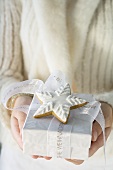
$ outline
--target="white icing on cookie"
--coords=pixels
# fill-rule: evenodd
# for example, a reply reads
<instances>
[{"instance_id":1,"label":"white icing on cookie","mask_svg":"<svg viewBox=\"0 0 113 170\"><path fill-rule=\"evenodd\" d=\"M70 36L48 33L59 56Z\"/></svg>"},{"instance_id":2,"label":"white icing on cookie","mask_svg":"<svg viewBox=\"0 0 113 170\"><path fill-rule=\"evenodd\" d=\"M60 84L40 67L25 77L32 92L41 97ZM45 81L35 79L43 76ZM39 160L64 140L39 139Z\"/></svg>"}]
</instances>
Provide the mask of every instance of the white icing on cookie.
<instances>
[{"instance_id":1,"label":"white icing on cookie","mask_svg":"<svg viewBox=\"0 0 113 170\"><path fill-rule=\"evenodd\" d=\"M52 98L53 97L52 93L48 92L36 92L36 94L41 101L47 100Z\"/></svg>"},{"instance_id":2,"label":"white icing on cookie","mask_svg":"<svg viewBox=\"0 0 113 170\"><path fill-rule=\"evenodd\" d=\"M45 115L46 113L51 114L52 114L62 122L64 123L68 121L67 120L69 116L70 107L72 106L79 105L87 102L85 101L87 100L81 99L80 99L72 95L70 95L71 92L70 85L66 83L66 85L65 86L61 86L59 89L52 93L50 92L43 92L37 93L37 97L41 100L43 104L40 106L34 115L34 117L41 117Z\"/></svg>"},{"instance_id":3,"label":"white icing on cookie","mask_svg":"<svg viewBox=\"0 0 113 170\"><path fill-rule=\"evenodd\" d=\"M78 98L72 95L69 95L66 99L70 104L72 106L82 104L86 102L86 100Z\"/></svg>"},{"instance_id":4,"label":"white icing on cookie","mask_svg":"<svg viewBox=\"0 0 113 170\"><path fill-rule=\"evenodd\" d=\"M58 95L56 96L65 95L63 94L67 95L65 94L70 95L71 91L70 86L68 83L64 86L66 87L62 86L57 90L54 92Z\"/></svg>"},{"instance_id":5,"label":"white icing on cookie","mask_svg":"<svg viewBox=\"0 0 113 170\"><path fill-rule=\"evenodd\" d=\"M57 117L60 117L58 118L64 122L68 121L67 120L68 115L69 117L70 106L64 104L63 106L62 104L57 107L53 109L54 113L57 113Z\"/></svg>"},{"instance_id":6,"label":"white icing on cookie","mask_svg":"<svg viewBox=\"0 0 113 170\"><path fill-rule=\"evenodd\" d=\"M51 102L47 102L49 103L42 104L35 113L34 116L34 117L37 116L35 117L40 117L40 115L42 115L52 111L53 107L53 103Z\"/></svg>"}]
</instances>

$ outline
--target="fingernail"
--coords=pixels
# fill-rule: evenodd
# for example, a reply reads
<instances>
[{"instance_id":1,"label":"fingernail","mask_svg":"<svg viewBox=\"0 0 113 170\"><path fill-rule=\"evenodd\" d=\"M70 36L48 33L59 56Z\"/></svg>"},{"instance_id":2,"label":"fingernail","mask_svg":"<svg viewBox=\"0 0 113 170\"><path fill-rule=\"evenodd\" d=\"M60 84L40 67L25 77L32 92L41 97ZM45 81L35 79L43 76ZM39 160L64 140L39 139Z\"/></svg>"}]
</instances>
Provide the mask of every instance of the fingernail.
<instances>
[{"instance_id":1,"label":"fingernail","mask_svg":"<svg viewBox=\"0 0 113 170\"><path fill-rule=\"evenodd\" d=\"M98 137L97 132L98 131L94 131L94 135L93 136L95 142L97 139L97 135Z\"/></svg>"}]
</instances>

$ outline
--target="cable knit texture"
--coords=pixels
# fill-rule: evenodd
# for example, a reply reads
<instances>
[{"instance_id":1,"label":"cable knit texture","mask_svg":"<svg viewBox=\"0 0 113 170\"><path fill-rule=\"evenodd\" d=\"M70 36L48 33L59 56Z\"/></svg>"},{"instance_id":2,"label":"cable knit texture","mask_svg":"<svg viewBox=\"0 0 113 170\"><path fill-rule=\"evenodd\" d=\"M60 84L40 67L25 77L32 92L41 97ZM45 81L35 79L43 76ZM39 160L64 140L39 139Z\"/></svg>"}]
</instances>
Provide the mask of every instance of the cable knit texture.
<instances>
[{"instance_id":1,"label":"cable knit texture","mask_svg":"<svg viewBox=\"0 0 113 170\"><path fill-rule=\"evenodd\" d=\"M93 93L98 100L108 101L113 107L113 45L112 41L113 37L113 0L94 0L96 1L88 0L87 1L81 0L46 0L31 0L0 0L0 90L0 97L4 94L4 90L12 83L28 79L33 79L35 78L45 80L53 70L58 69L64 72L67 76L71 84L74 78L78 93ZM10 117L7 111L3 107L0 103L0 120L8 127L10 127Z\"/></svg>"},{"instance_id":2,"label":"cable knit texture","mask_svg":"<svg viewBox=\"0 0 113 170\"><path fill-rule=\"evenodd\" d=\"M19 30L20 32L20 21L21 11L20 4L18 1L12 0L13 1L3 0L5 1L0 1L0 89L1 89L0 93L0 97L9 84L19 81L23 80L22 71L22 55L20 39ZM4 122L8 127L9 125L9 120L10 122L9 116L7 112L0 103L0 117L3 123Z\"/></svg>"},{"instance_id":3,"label":"cable knit texture","mask_svg":"<svg viewBox=\"0 0 113 170\"><path fill-rule=\"evenodd\" d=\"M113 51L112 41L113 31L113 26L112 1L108 0L104 1L99 0L91 1L89 0L84 4L83 0L77 1L70 0L68 1L51 0L46 1L42 0L36 1L28 1L2 0L0 6L1 20L0 29L1 27L0 46L0 61L1 69L0 68L1 91L2 95L5 88L11 83L25 79L39 78L45 80L52 71L56 69L59 69L65 73L71 84L73 77L76 84L77 92L89 93L93 93L97 99L107 101L113 106L113 59L112 55ZM23 53L23 61L22 58L22 51Z\"/></svg>"}]
</instances>

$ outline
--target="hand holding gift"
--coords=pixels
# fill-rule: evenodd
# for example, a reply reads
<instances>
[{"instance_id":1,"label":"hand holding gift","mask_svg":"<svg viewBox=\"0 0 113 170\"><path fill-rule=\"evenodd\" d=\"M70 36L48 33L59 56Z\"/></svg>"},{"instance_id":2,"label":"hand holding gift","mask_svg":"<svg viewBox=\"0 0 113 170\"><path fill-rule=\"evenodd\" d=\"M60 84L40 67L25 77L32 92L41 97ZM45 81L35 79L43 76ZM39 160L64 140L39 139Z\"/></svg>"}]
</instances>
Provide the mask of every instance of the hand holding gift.
<instances>
[{"instance_id":1,"label":"hand holding gift","mask_svg":"<svg viewBox=\"0 0 113 170\"><path fill-rule=\"evenodd\" d=\"M21 149L23 148L22 140L22 136L21 134L24 123L27 115L26 114L26 113L18 111L13 111L11 117L11 130L14 137ZM92 137L92 142L91 147L89 151L89 156L92 156L102 145L103 147L103 137L102 130L99 124L95 121L93 124ZM102 109L105 119L105 125L106 141L109 135L111 130L112 120L112 110L110 106L104 103L102 103ZM27 96L21 96L17 98L15 102L15 107L22 105L29 105L31 103L32 99L31 97ZM76 164L80 164L84 161L78 160L72 160L66 159L69 161ZM38 158L39 156L36 155L32 157L34 158ZM46 159L50 159L49 157L45 157Z\"/></svg>"},{"instance_id":2,"label":"hand holding gift","mask_svg":"<svg viewBox=\"0 0 113 170\"><path fill-rule=\"evenodd\" d=\"M103 138L103 134L102 129L97 121L94 121L92 128L92 137L91 146L89 150L89 157L90 157L100 148L104 145ZM111 106L109 104L102 102L101 103L101 107L105 120L105 135L106 141L109 136L111 131L113 119L112 110ZM80 164L84 162L85 161L78 160L72 159L74 160L69 159L67 160L75 164Z\"/></svg>"},{"instance_id":3,"label":"hand holding gift","mask_svg":"<svg viewBox=\"0 0 113 170\"><path fill-rule=\"evenodd\" d=\"M92 123L95 118L104 128L104 122L101 122L101 118L103 118L101 113L99 114L99 110L100 106L98 102L94 101L91 95L76 94L72 95L71 100L68 100L70 108L76 105L77 99L82 98L77 102L82 105L84 102L86 105L87 106L76 109L74 107L69 117L69 113L64 114L64 110L67 108L63 109L57 105L58 106L50 111L54 111L54 115L58 118L60 117L60 121L66 122L65 117L62 117L62 113L69 118L69 123L65 126L59 123L59 121L54 118L50 117L43 120L43 118L37 119L33 118L34 112L36 117L40 117L40 114L44 114L44 109L41 108L42 104L38 101L44 96L41 94L45 94L48 90L51 95L57 94L57 96L62 93L65 94L65 92L63 92L61 87L65 88L66 82L63 73L59 76L54 74L49 77L44 86L40 86L41 88L35 83L30 82L27 86L25 84L20 88L20 92L18 87L13 89L19 90L14 93L18 93L22 92L27 93L31 90L33 94L38 94L39 97L32 102L35 102L30 105L29 113L26 119L24 112L19 112L18 109L14 109L12 113L11 120L11 127L13 135L20 147L22 147L22 142L21 133L22 129L25 119L27 120L24 126L23 133L24 151L30 153L37 155L36 153L42 153L42 156L46 156L46 153L44 153L43 146L47 145L45 150L47 150L47 155L51 156L69 158L71 159L66 159L76 164L81 163L81 161L74 160L77 159L84 160L87 156L87 149L84 147L89 146L90 139L92 138L92 141L91 146L89 152L89 156L93 155L103 144L103 140L102 131L100 125L95 121L93 124L93 129L92 126ZM105 122L106 140L109 135L111 129L112 119L112 110L110 106L104 103L102 105L102 110L105 118ZM18 97L15 102L14 108L23 105L29 105L31 101L31 98L27 96L23 97ZM59 126L64 127L64 132L62 132L63 135L59 143L58 133L56 133L57 129L54 128L54 123ZM44 136L35 134L36 131L41 131L45 133L46 138L42 140L39 136ZM38 144L37 144L41 139L43 144L42 149L37 150ZM29 146L28 140L30 136L35 139L31 143ZM81 149L85 151L81 154L79 153L81 146L85 146ZM61 143L62 139L63 144L59 149L57 145ZM30 88L33 84L35 85L32 90L28 88L28 85ZM49 103L48 99L46 94L46 103ZM47 127L44 127L44 123L48 124ZM52 96L53 103L55 107L54 99ZM81 141L85 137L85 136L87 140ZM37 143L33 143L37 138ZM94 114L95 107L97 109ZM56 110L58 110L57 116L56 114ZM89 117L85 114L89 113ZM74 152L78 151L78 155ZM7 98L4 97L4 102ZM36 92L38 86L38 93ZM42 124L43 128L39 126ZM28 92L26 91L26 87L27 87ZM78 150L74 149L77 148L78 146ZM35 108L33 112L33 107ZM80 144L78 143L80 139ZM69 141L73 142L71 143L71 145ZM66 144L65 141L68 141ZM10 92L12 94L11 89ZM79 103L80 101L81 99L81 103ZM90 103L86 104L86 102ZM32 146L34 149L32 150ZM65 97L69 98L68 96ZM54 141L54 143L51 142ZM66 150L66 152L63 151ZM65 101L64 104L65 106ZM92 132L92 137L91 135Z\"/></svg>"},{"instance_id":4,"label":"hand holding gift","mask_svg":"<svg viewBox=\"0 0 113 170\"><path fill-rule=\"evenodd\" d=\"M18 110L18 111L13 110L11 116L11 128L12 134L14 138L18 144L21 149L23 150L22 136L22 132L23 126L25 122L26 116L27 116L26 113L23 112ZM20 96L16 98L15 102L14 107L18 107L24 105L30 105L32 101L32 97L28 96L24 95L26 96L22 95L24 96ZM31 156L35 159L41 156L33 155ZM48 157L43 157L48 160L50 158Z\"/></svg>"}]
</instances>

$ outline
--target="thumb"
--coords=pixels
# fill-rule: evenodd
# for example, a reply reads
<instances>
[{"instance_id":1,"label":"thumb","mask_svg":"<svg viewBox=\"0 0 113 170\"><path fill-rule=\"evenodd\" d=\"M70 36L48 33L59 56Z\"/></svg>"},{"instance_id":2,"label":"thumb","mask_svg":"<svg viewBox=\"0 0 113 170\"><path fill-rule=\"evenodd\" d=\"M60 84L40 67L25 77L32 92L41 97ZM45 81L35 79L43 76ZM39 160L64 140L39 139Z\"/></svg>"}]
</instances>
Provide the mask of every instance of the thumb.
<instances>
[{"instance_id":1,"label":"thumb","mask_svg":"<svg viewBox=\"0 0 113 170\"><path fill-rule=\"evenodd\" d=\"M22 136L22 131L26 118L27 115L25 113L21 112L20 111L20 115L18 117L18 121L20 133L20 136Z\"/></svg>"},{"instance_id":2,"label":"thumb","mask_svg":"<svg viewBox=\"0 0 113 170\"><path fill-rule=\"evenodd\" d=\"M22 149L23 144L22 143L22 134L21 136L22 132L22 129L26 118L26 114L22 112L16 111L16 112L12 114L11 119L11 130L14 138L17 142L21 149Z\"/></svg>"},{"instance_id":3,"label":"thumb","mask_svg":"<svg viewBox=\"0 0 113 170\"><path fill-rule=\"evenodd\" d=\"M102 131L101 127L97 121L96 120L93 124L92 131L92 140L93 142L97 140L98 136L102 133Z\"/></svg>"}]
</instances>

